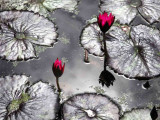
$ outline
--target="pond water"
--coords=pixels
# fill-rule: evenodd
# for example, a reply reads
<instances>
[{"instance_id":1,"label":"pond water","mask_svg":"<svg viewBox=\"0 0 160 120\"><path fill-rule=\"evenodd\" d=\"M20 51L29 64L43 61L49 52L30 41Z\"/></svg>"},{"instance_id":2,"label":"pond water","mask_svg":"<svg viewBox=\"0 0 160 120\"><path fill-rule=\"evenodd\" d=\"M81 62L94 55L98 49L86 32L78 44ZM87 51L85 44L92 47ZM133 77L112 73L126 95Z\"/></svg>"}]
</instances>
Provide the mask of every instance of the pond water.
<instances>
[{"instance_id":1,"label":"pond water","mask_svg":"<svg viewBox=\"0 0 160 120\"><path fill-rule=\"evenodd\" d=\"M63 91L62 95L63 101L70 97L74 95L79 93L83 93L94 92L101 93L108 96L120 105L123 111L130 110L133 108L143 108L147 107L152 108L155 104L158 108L160 101L160 77L154 78L149 80L150 86L148 89L144 89L143 84L145 84L147 80L140 80L129 79L123 76L116 73L108 68L107 69L114 75L115 79L114 84L109 87L103 86L99 82L99 77L103 69L103 57L96 57L92 55L89 55L89 63L84 63L84 58L85 52L83 48L80 44L80 37L82 29L86 26L86 21L90 19L95 15L97 16L100 10L99 5L99 0L81 0L78 6L78 14L71 13L64 10L59 9L52 13L50 13L50 19L55 19L54 21L57 26L59 36L58 41L53 48L49 48L45 49L40 48L42 52L39 53L39 58L31 60L18 62L12 62L4 60L0 60L0 76L13 75L17 75L22 74L31 76L30 81L32 84L40 80L44 81L56 86L56 79L52 71L52 66L54 61L58 58L65 62L65 68L64 73L60 79L60 86ZM137 25L141 23L147 25L146 21L142 17L138 16L134 20L131 25ZM160 25L156 24L154 25L158 27Z\"/></svg>"}]
</instances>

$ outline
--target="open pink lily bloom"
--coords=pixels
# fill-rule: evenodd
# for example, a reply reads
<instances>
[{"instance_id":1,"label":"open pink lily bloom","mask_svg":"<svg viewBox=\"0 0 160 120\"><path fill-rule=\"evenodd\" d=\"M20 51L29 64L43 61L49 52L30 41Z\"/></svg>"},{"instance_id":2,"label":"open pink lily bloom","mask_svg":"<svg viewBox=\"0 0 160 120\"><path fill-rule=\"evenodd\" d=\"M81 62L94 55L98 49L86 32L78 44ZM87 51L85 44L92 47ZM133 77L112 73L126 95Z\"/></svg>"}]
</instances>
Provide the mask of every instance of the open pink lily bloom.
<instances>
[{"instance_id":1,"label":"open pink lily bloom","mask_svg":"<svg viewBox=\"0 0 160 120\"><path fill-rule=\"evenodd\" d=\"M59 62L58 57L57 59L53 64L53 72L56 77L60 77L63 73L64 71L65 63L62 67L62 64L61 59Z\"/></svg>"},{"instance_id":2,"label":"open pink lily bloom","mask_svg":"<svg viewBox=\"0 0 160 120\"><path fill-rule=\"evenodd\" d=\"M97 16L98 22L98 24L102 32L104 33L109 30L109 29L112 25L114 21L115 18L112 14L111 12L108 17L107 11L106 13L105 10L103 14L99 14L98 18Z\"/></svg>"}]
</instances>

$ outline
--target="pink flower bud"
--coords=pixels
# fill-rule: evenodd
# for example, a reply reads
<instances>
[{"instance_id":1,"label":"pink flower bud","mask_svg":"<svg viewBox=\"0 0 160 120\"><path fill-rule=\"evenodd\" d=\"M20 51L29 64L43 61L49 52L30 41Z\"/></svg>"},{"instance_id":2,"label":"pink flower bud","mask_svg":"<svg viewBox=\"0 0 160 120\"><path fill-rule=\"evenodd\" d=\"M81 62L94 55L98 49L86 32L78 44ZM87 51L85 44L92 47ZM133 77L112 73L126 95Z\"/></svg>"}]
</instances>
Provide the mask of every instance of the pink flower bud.
<instances>
[{"instance_id":1,"label":"pink flower bud","mask_svg":"<svg viewBox=\"0 0 160 120\"><path fill-rule=\"evenodd\" d=\"M98 22L98 24L102 32L104 33L109 30L113 23L115 18L112 14L111 12L108 17L108 14L104 11L105 12L101 15L100 13L98 17L97 16Z\"/></svg>"},{"instance_id":2,"label":"pink flower bud","mask_svg":"<svg viewBox=\"0 0 160 120\"><path fill-rule=\"evenodd\" d=\"M54 75L58 78L61 77L62 73L63 75L65 64L62 66L62 64L61 59L59 62L58 57L57 59L53 64L53 69L52 67Z\"/></svg>"}]
</instances>

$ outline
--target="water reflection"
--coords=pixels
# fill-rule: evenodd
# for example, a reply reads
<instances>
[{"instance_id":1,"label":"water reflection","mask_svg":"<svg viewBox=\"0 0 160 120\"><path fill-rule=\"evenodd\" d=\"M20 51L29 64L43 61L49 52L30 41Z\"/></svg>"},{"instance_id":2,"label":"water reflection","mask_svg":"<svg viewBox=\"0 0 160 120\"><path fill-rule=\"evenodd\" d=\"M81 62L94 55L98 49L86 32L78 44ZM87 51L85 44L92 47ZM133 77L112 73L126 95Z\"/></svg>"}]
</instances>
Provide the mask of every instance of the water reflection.
<instances>
[{"instance_id":1,"label":"water reflection","mask_svg":"<svg viewBox=\"0 0 160 120\"><path fill-rule=\"evenodd\" d=\"M103 70L100 75L99 78L99 83L102 84L102 88L105 84L108 88L111 84L113 87L113 82L115 81L115 77L107 70Z\"/></svg>"}]
</instances>

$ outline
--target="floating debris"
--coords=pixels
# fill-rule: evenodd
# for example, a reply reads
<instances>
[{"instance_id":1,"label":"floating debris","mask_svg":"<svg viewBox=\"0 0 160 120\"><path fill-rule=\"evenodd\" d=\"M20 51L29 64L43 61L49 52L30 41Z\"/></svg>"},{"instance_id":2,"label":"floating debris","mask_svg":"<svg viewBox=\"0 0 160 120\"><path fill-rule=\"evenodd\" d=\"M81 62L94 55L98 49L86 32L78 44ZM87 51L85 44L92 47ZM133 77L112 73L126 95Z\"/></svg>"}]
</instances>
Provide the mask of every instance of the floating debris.
<instances>
[{"instance_id":1,"label":"floating debris","mask_svg":"<svg viewBox=\"0 0 160 120\"><path fill-rule=\"evenodd\" d=\"M85 93L83 94L79 94L74 96L70 98L64 103L63 108L63 119L66 120L92 120L90 119L99 120L119 120L119 112L120 112L119 108L111 99L106 96L100 94L92 93Z\"/></svg>"},{"instance_id":2,"label":"floating debris","mask_svg":"<svg viewBox=\"0 0 160 120\"><path fill-rule=\"evenodd\" d=\"M95 22L97 22L97 15L94 15L90 18L92 19L87 20L86 23L87 24L91 24Z\"/></svg>"},{"instance_id":3,"label":"floating debris","mask_svg":"<svg viewBox=\"0 0 160 120\"><path fill-rule=\"evenodd\" d=\"M128 36L128 31L124 31L122 27L118 26L112 26L106 35L106 40L107 50L109 55L108 66L117 72L117 73L122 74L126 76L131 78L142 79L148 79L159 75L160 73L159 71L160 67L160 54L159 56L160 50L160 32L156 29L151 28L144 25L137 25L139 26L134 26L130 29L128 29L130 34ZM97 56L103 56L104 54L103 50L102 35L97 23L93 23L93 24L88 25L83 29L80 40L83 47L90 53Z\"/></svg>"},{"instance_id":4,"label":"floating debris","mask_svg":"<svg viewBox=\"0 0 160 120\"><path fill-rule=\"evenodd\" d=\"M7 76L3 78L0 78L0 86L1 84L0 91L0 115L0 119L13 120L37 120L35 119L42 120L56 119L56 114L58 111L59 106L58 101L58 95L54 93L54 91L51 86L50 87L47 83L39 82L35 83L35 84L30 86L29 83L29 79L27 76L23 75L14 75L11 77L12 76Z\"/></svg>"},{"instance_id":5,"label":"floating debris","mask_svg":"<svg viewBox=\"0 0 160 120\"><path fill-rule=\"evenodd\" d=\"M65 57L62 57L62 61L63 63L67 63L68 61L69 60Z\"/></svg>"},{"instance_id":6,"label":"floating debris","mask_svg":"<svg viewBox=\"0 0 160 120\"><path fill-rule=\"evenodd\" d=\"M104 94L106 92L102 87L98 86L90 86L90 88L94 89L97 94Z\"/></svg>"},{"instance_id":7,"label":"floating debris","mask_svg":"<svg viewBox=\"0 0 160 120\"><path fill-rule=\"evenodd\" d=\"M151 116L150 115L151 110L146 108L147 109L133 109L132 111L128 112L125 113L120 120L152 120Z\"/></svg>"},{"instance_id":8,"label":"floating debris","mask_svg":"<svg viewBox=\"0 0 160 120\"><path fill-rule=\"evenodd\" d=\"M20 60L26 60L37 57L36 55L36 51L35 50L34 45L40 45L48 47L53 46L53 45L57 40L57 34L55 25L51 22L43 17L36 14L30 12L10 11L3 11L5 12L0 12L0 57L7 60L13 60L11 61Z\"/></svg>"},{"instance_id":9,"label":"floating debris","mask_svg":"<svg viewBox=\"0 0 160 120\"><path fill-rule=\"evenodd\" d=\"M129 24L136 16L138 13L147 21L151 23L156 22L154 21L159 21L160 15L160 1L158 0L116 0L118 1L112 0L100 0L100 5L101 11L103 11L112 12L116 19L120 21L120 23L125 24L125 23Z\"/></svg>"},{"instance_id":10,"label":"floating debris","mask_svg":"<svg viewBox=\"0 0 160 120\"><path fill-rule=\"evenodd\" d=\"M129 106L128 102L128 98L130 101L132 101L132 98L129 97L131 96L127 93L121 93L121 96L114 98L115 101L117 101L117 103L121 106L123 111L126 111L127 110ZM130 98L130 99L129 99L129 98Z\"/></svg>"},{"instance_id":11,"label":"floating debris","mask_svg":"<svg viewBox=\"0 0 160 120\"><path fill-rule=\"evenodd\" d=\"M65 34L62 34L61 38L60 36L59 39L63 44L70 44L70 38L69 40Z\"/></svg>"}]
</instances>

